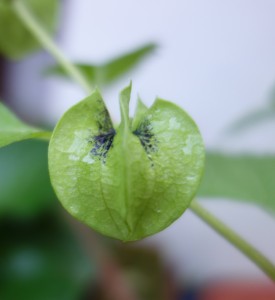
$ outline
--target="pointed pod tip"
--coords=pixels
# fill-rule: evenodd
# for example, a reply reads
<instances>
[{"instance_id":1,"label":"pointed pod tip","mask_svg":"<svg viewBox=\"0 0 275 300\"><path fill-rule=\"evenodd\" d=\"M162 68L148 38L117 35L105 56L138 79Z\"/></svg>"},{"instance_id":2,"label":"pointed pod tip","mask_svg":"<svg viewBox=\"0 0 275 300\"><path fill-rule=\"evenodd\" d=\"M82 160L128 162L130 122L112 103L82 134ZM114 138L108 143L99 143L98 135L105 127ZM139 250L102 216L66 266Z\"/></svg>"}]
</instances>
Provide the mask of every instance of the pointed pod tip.
<instances>
[{"instance_id":1,"label":"pointed pod tip","mask_svg":"<svg viewBox=\"0 0 275 300\"><path fill-rule=\"evenodd\" d=\"M122 94L128 93L131 93L132 87L132 81L130 81L128 85L123 89L122 90L120 93L120 97Z\"/></svg>"},{"instance_id":2,"label":"pointed pod tip","mask_svg":"<svg viewBox=\"0 0 275 300\"><path fill-rule=\"evenodd\" d=\"M143 117L148 110L148 107L144 104L139 95L138 95L136 107L134 117L132 123L132 129L135 130L141 121Z\"/></svg>"},{"instance_id":3,"label":"pointed pod tip","mask_svg":"<svg viewBox=\"0 0 275 300\"><path fill-rule=\"evenodd\" d=\"M99 87L98 86L94 86L96 87L92 90L91 94L100 94L101 96L101 92Z\"/></svg>"},{"instance_id":4,"label":"pointed pod tip","mask_svg":"<svg viewBox=\"0 0 275 300\"><path fill-rule=\"evenodd\" d=\"M120 99L119 99L121 115L121 122L128 127L129 127L129 106L131 94L132 86L132 82L130 81L129 85L123 89L120 93Z\"/></svg>"},{"instance_id":5,"label":"pointed pod tip","mask_svg":"<svg viewBox=\"0 0 275 300\"><path fill-rule=\"evenodd\" d=\"M144 103L141 98L140 95L138 95L137 100L137 108L141 108L148 109L148 108Z\"/></svg>"}]
</instances>

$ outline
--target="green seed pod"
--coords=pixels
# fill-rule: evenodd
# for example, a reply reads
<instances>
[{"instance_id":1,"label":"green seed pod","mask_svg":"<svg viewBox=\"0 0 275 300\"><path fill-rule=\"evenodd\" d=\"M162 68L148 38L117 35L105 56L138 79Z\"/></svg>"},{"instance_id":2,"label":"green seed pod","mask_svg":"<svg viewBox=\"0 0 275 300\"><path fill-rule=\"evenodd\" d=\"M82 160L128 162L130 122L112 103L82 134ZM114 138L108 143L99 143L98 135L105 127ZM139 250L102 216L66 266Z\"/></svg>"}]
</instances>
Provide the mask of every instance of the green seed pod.
<instances>
[{"instance_id":1,"label":"green seed pod","mask_svg":"<svg viewBox=\"0 0 275 300\"><path fill-rule=\"evenodd\" d=\"M125 241L137 240L161 231L178 218L188 207L198 188L204 166L204 148L201 136L196 125L189 115L177 106L164 100L158 99L149 109L139 100L136 113L132 121L129 117L129 106L131 85L122 91L120 95L121 121L119 127L114 127L100 93L96 91L67 111L56 126L49 147L49 168L52 183L58 197L64 206L73 216L99 232L108 236Z\"/></svg>"}]
</instances>

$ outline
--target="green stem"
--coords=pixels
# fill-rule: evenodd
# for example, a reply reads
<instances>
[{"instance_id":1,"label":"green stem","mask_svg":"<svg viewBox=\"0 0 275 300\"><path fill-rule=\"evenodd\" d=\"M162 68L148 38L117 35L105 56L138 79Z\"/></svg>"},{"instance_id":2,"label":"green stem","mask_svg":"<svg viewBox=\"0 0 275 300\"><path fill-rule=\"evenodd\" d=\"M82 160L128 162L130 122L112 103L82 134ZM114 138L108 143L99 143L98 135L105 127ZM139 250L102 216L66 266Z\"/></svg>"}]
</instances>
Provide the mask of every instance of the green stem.
<instances>
[{"instance_id":1,"label":"green stem","mask_svg":"<svg viewBox=\"0 0 275 300\"><path fill-rule=\"evenodd\" d=\"M78 69L78 68L71 63L64 55L48 34L43 28L35 17L25 4L25 2L21 0L12 0L14 10L25 26L28 28L41 44L56 60L62 66L75 82L77 82L87 93L91 93L91 86L89 83Z\"/></svg>"},{"instance_id":2,"label":"green stem","mask_svg":"<svg viewBox=\"0 0 275 300\"><path fill-rule=\"evenodd\" d=\"M38 139L46 141L50 141L52 134L52 132L50 131L46 131L42 133L39 133L38 137L36 138Z\"/></svg>"},{"instance_id":3,"label":"green stem","mask_svg":"<svg viewBox=\"0 0 275 300\"><path fill-rule=\"evenodd\" d=\"M275 282L275 267L272 262L271 262L262 254L251 245L247 242L235 232L223 223L208 211L195 200L193 200L189 208L199 217L217 232L221 235L233 245L249 258L264 272Z\"/></svg>"}]
</instances>

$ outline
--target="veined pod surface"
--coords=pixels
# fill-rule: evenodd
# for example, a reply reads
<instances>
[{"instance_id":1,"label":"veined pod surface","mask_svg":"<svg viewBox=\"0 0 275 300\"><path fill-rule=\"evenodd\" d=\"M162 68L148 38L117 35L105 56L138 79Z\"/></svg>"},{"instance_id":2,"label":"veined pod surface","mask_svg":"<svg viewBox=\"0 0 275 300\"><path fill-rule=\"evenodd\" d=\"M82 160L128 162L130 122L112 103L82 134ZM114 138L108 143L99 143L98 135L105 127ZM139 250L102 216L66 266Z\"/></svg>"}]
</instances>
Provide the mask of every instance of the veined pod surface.
<instances>
[{"instance_id":1,"label":"veined pod surface","mask_svg":"<svg viewBox=\"0 0 275 300\"><path fill-rule=\"evenodd\" d=\"M202 138L196 125L189 115L176 105L158 98L152 106L148 109L139 99L134 119L129 118L129 105L131 90L130 85L120 93L121 122L118 127L114 127L99 91L95 91L91 95L68 110L60 120L55 129L49 145L49 167L52 184L59 199L64 207L75 217L97 231L108 236L125 241L137 240L161 231L178 218L188 207L198 188L204 167L204 159L205 153Z\"/></svg>"}]
</instances>

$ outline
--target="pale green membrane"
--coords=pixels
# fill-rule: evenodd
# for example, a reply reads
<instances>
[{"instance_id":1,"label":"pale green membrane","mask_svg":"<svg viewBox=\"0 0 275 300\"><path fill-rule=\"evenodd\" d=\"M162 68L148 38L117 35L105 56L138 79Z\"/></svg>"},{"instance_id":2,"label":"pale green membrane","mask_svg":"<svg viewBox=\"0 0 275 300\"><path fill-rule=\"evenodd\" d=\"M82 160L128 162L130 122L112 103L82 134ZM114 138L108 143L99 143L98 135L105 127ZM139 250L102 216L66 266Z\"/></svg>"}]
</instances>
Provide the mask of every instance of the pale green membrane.
<instances>
[{"instance_id":1,"label":"pale green membrane","mask_svg":"<svg viewBox=\"0 0 275 300\"><path fill-rule=\"evenodd\" d=\"M49 148L49 165L51 180L58 197L66 209L74 216L102 234L125 241L137 240L158 232L165 228L180 216L189 205L197 190L201 177L204 165L204 148L201 136L194 122L182 109L171 103L163 100L157 99L153 106L147 110L144 105L139 105L140 113L136 114L132 123L128 117L131 85L121 92L120 101L122 120L120 125L115 132L101 96L98 91L77 104L64 114L54 131ZM103 146L98 142L103 142Z\"/></svg>"}]
</instances>

